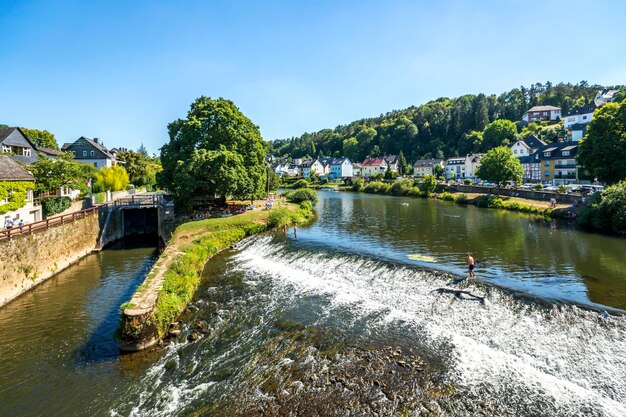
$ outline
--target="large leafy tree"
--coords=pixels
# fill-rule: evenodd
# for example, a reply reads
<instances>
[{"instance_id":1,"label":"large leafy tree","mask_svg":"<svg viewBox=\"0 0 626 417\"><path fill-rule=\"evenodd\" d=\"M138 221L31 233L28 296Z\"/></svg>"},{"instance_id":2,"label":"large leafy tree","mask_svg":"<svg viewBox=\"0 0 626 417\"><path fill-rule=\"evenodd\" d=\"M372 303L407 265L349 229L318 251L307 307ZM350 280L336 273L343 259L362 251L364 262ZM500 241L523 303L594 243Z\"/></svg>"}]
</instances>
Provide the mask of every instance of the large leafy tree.
<instances>
[{"instance_id":1,"label":"large leafy tree","mask_svg":"<svg viewBox=\"0 0 626 417\"><path fill-rule=\"evenodd\" d=\"M161 171L162 167L158 158L151 158L147 156L147 152L141 152L141 147L137 152L131 150L118 152L116 156L119 161L123 162L123 165L129 175L130 181L134 186L146 186L152 189L156 184L156 174Z\"/></svg>"},{"instance_id":2,"label":"large leafy tree","mask_svg":"<svg viewBox=\"0 0 626 417\"><path fill-rule=\"evenodd\" d=\"M70 153L63 153L54 160L43 157L29 167L36 179L36 190L40 192L54 192L61 188L67 187L73 189L85 190L89 178L90 172L82 166L87 165L75 161Z\"/></svg>"},{"instance_id":3,"label":"large leafy tree","mask_svg":"<svg viewBox=\"0 0 626 417\"><path fill-rule=\"evenodd\" d=\"M518 158L514 157L512 150L505 146L501 146L488 151L481 161L481 165L476 172L476 176L481 179L486 181L493 182L500 186L507 181L512 181L516 183L521 183L524 171Z\"/></svg>"},{"instance_id":4,"label":"large leafy tree","mask_svg":"<svg viewBox=\"0 0 626 417\"><path fill-rule=\"evenodd\" d=\"M501 146L508 146L512 145L517 134L516 124L511 121L503 119L499 119L487 125L483 133L483 137L481 145L482 150L486 151L493 148Z\"/></svg>"},{"instance_id":5,"label":"large leafy tree","mask_svg":"<svg viewBox=\"0 0 626 417\"><path fill-rule=\"evenodd\" d=\"M202 96L193 102L186 119L178 119L168 125L170 141L161 148L161 159L163 170L158 177L160 185L172 193L177 204L187 207L194 196L231 196L239 198L259 198L266 190L265 146L257 126L240 111L232 101L221 98L217 99Z\"/></svg>"},{"instance_id":6,"label":"large leafy tree","mask_svg":"<svg viewBox=\"0 0 626 417\"><path fill-rule=\"evenodd\" d=\"M59 149L56 139L53 133L46 130L32 129L25 128L21 128L22 132L26 135L29 140L39 147L44 147L57 150Z\"/></svg>"},{"instance_id":7,"label":"large leafy tree","mask_svg":"<svg viewBox=\"0 0 626 417\"><path fill-rule=\"evenodd\" d=\"M626 99L620 103L610 103L603 106L595 112L593 118L588 127L588 134L580 144L577 159L580 165L589 170L592 176L603 182L612 184L626 178Z\"/></svg>"}]
</instances>

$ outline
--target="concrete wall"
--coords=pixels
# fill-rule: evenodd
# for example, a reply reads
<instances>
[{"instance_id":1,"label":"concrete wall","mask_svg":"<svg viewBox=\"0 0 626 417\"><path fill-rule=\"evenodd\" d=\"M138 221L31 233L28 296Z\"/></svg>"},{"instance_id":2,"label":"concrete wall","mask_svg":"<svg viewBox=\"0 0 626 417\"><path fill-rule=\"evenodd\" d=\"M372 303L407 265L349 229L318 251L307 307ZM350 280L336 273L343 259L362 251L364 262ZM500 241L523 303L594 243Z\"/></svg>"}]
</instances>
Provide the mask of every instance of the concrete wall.
<instances>
[{"instance_id":1,"label":"concrete wall","mask_svg":"<svg viewBox=\"0 0 626 417\"><path fill-rule=\"evenodd\" d=\"M96 246L97 239L100 231L98 214L66 224L54 227L41 232L0 243L0 306L1 306L67 267L82 257L90 253Z\"/></svg>"}]
</instances>

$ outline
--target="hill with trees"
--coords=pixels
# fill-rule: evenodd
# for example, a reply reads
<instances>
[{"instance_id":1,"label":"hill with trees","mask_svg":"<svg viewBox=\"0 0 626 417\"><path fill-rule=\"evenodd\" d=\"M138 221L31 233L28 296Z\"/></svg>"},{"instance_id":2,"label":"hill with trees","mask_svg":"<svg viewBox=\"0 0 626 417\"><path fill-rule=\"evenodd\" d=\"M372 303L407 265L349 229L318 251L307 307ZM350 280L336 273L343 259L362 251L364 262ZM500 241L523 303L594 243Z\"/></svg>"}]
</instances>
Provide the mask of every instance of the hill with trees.
<instances>
[{"instance_id":1,"label":"hill with trees","mask_svg":"<svg viewBox=\"0 0 626 417\"><path fill-rule=\"evenodd\" d=\"M331 129L324 129L314 133L305 133L301 136L267 142L269 152L277 156L288 156L294 158L309 156L346 156L356 161L372 156L403 153L409 162L417 159L440 158L462 155L472 152L485 152L490 149L507 144L515 138L509 136L514 132L523 135L534 134L549 142L554 141L558 134L558 130L540 123L533 123L527 126L521 122L522 116L529 108L538 105L550 105L561 107L564 114L572 108L590 103L598 91L606 87L582 81L576 84L560 83L555 85L550 82L534 84L527 88L523 86L498 95L466 95L455 98L443 97L419 106L414 106L401 110L395 110L377 117L363 119ZM621 87L620 96L626 95L626 88Z\"/></svg>"}]
</instances>

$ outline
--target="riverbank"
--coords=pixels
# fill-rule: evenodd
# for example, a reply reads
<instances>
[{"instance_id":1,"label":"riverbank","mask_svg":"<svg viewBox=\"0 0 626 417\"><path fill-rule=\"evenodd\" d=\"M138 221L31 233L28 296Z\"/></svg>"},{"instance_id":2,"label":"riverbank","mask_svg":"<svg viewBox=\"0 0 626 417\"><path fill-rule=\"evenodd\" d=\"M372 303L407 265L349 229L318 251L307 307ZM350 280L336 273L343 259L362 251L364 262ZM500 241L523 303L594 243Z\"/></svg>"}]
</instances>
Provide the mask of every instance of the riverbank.
<instances>
[{"instance_id":1,"label":"riverbank","mask_svg":"<svg viewBox=\"0 0 626 417\"><path fill-rule=\"evenodd\" d=\"M121 306L122 314L120 349L127 351L138 351L152 346L165 337L170 326L186 307L191 300L200 282L202 271L207 261L216 254L247 237L261 232L271 227L271 210L256 209L245 213L229 217L208 219L188 222L177 227L167 247L130 301ZM297 205L289 204L286 208L296 215L304 215Z\"/></svg>"}]
</instances>

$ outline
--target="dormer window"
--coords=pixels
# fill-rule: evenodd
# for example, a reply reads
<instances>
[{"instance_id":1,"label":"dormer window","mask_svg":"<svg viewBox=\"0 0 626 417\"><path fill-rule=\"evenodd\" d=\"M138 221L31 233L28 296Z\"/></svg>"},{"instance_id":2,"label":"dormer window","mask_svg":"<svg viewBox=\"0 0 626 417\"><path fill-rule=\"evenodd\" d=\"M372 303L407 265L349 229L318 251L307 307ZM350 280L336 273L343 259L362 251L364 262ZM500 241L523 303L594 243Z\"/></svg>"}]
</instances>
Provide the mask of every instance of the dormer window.
<instances>
[{"instance_id":1,"label":"dormer window","mask_svg":"<svg viewBox=\"0 0 626 417\"><path fill-rule=\"evenodd\" d=\"M562 156L568 156L570 155L570 151L562 151Z\"/></svg>"},{"instance_id":2,"label":"dormer window","mask_svg":"<svg viewBox=\"0 0 626 417\"><path fill-rule=\"evenodd\" d=\"M551 152L544 152L544 157L549 157L551 156Z\"/></svg>"},{"instance_id":3,"label":"dormer window","mask_svg":"<svg viewBox=\"0 0 626 417\"><path fill-rule=\"evenodd\" d=\"M11 147L9 146L3 145L2 148L2 152L5 153L11 153Z\"/></svg>"},{"instance_id":4,"label":"dormer window","mask_svg":"<svg viewBox=\"0 0 626 417\"><path fill-rule=\"evenodd\" d=\"M87 157L87 150L83 150L82 152L82 156L85 157Z\"/></svg>"}]
</instances>

